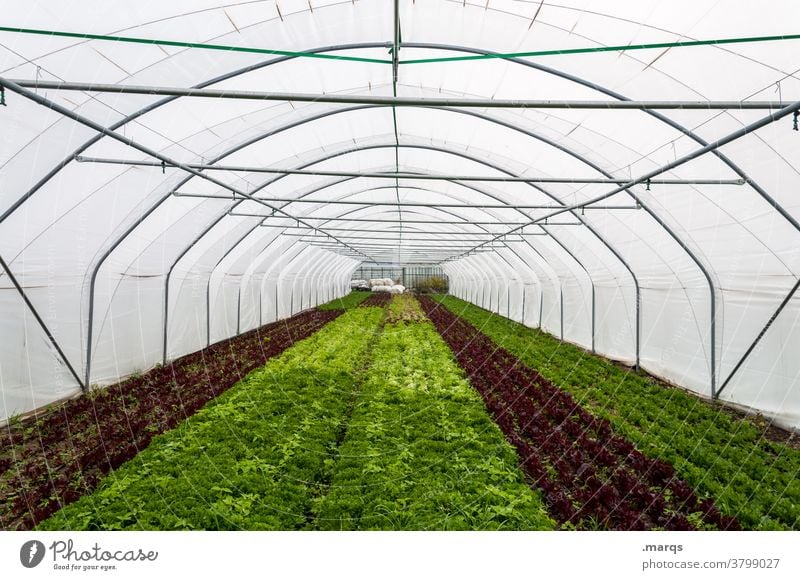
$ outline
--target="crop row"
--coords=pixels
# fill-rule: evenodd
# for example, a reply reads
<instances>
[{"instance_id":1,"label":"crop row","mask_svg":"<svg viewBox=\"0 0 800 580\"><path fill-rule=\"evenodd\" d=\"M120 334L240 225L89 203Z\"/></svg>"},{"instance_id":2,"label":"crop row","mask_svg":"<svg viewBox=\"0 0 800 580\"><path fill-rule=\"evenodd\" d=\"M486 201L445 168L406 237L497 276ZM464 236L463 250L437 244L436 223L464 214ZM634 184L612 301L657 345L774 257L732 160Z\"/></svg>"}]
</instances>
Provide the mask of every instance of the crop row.
<instances>
[{"instance_id":1,"label":"crop row","mask_svg":"<svg viewBox=\"0 0 800 580\"><path fill-rule=\"evenodd\" d=\"M377 293L368 294L368 298L361 302L361 306L368 307L378 307L383 308L387 306L390 302L393 295L386 292L375 292Z\"/></svg>"},{"instance_id":2,"label":"crop row","mask_svg":"<svg viewBox=\"0 0 800 580\"><path fill-rule=\"evenodd\" d=\"M515 452L488 416L478 395L470 386L446 345L429 322L400 316L400 322L387 324L376 342L334 472L330 492L320 500L314 510L318 528L341 530L421 530L552 529L555 523L548 517L540 495L527 485L517 463ZM422 312L412 295L394 297L387 310L387 321L392 312Z\"/></svg>"},{"instance_id":3,"label":"crop row","mask_svg":"<svg viewBox=\"0 0 800 580\"><path fill-rule=\"evenodd\" d=\"M91 391L88 395L69 400L37 418L10 425L0 433L0 529L29 529L59 509L94 489L104 474L131 459L150 444L153 437L174 427L234 384L252 370L318 330L342 312L311 310L217 344L104 389Z\"/></svg>"},{"instance_id":4,"label":"crop row","mask_svg":"<svg viewBox=\"0 0 800 580\"><path fill-rule=\"evenodd\" d=\"M358 370L364 366L374 333L379 327L383 311L372 308L353 308L314 335L288 349L174 429L154 439L149 448L105 478L97 490L44 521L40 529L304 529L313 519L310 509L314 499L325 492L335 460L337 442L348 418L348 402L357 386Z\"/></svg>"},{"instance_id":5,"label":"crop row","mask_svg":"<svg viewBox=\"0 0 800 580\"><path fill-rule=\"evenodd\" d=\"M552 529L555 524L548 516L539 494L526 485L512 449L486 413L479 396L469 385L447 347L429 322L406 322L382 326L384 310L357 307L272 360L170 432L155 437L148 449L104 478L97 490L40 524L39 529Z\"/></svg>"},{"instance_id":6,"label":"crop row","mask_svg":"<svg viewBox=\"0 0 800 580\"><path fill-rule=\"evenodd\" d=\"M616 434L608 421L590 414L571 396L519 361L513 354L499 347L474 327L428 297L422 297L422 306L454 353L472 384L481 395L490 413L518 452L523 467L533 483L544 492L551 515L560 523L585 528L629 530L661 528L669 530L714 529L737 529L736 519L720 514L710 498L700 499L685 481L679 478L669 463L646 457L624 438Z\"/></svg>"},{"instance_id":7,"label":"crop row","mask_svg":"<svg viewBox=\"0 0 800 580\"><path fill-rule=\"evenodd\" d=\"M411 293L397 294L388 304L386 318L386 324L392 324L398 322L417 322L426 321L427 317L421 309L418 302Z\"/></svg>"},{"instance_id":8,"label":"crop row","mask_svg":"<svg viewBox=\"0 0 800 580\"><path fill-rule=\"evenodd\" d=\"M331 310L349 310L358 306L371 295L369 292L354 291L342 297L333 300L325 304L318 306L317 309L322 311Z\"/></svg>"},{"instance_id":9,"label":"crop row","mask_svg":"<svg viewBox=\"0 0 800 580\"><path fill-rule=\"evenodd\" d=\"M535 329L528 328L452 297L445 297L442 304L455 312L558 386L568 391L596 415L608 419L619 433L624 435L646 454L672 464L679 475L705 496L714 497L717 507L724 513L736 517L745 529L800 529L800 450L782 442L772 440L764 425L748 418L737 416L717 404L712 404L682 390L670 387L644 374L638 374Z\"/></svg>"}]
</instances>

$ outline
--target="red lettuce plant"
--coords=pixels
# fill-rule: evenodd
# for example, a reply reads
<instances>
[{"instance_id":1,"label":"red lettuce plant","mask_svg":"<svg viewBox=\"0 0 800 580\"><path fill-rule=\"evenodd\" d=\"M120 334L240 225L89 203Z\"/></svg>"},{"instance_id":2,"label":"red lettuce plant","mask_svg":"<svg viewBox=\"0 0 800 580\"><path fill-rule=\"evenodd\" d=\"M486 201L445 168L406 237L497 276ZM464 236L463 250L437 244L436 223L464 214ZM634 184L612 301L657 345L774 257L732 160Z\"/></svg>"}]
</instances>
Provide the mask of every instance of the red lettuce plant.
<instances>
[{"instance_id":1,"label":"red lettuce plant","mask_svg":"<svg viewBox=\"0 0 800 580\"><path fill-rule=\"evenodd\" d=\"M342 310L310 310L211 346L89 395L70 400L40 417L26 420L0 431L0 529L28 529L96 487L101 476L123 464L149 445L154 436L172 428L271 358L281 353L297 341L309 336L340 315Z\"/></svg>"},{"instance_id":2,"label":"red lettuce plant","mask_svg":"<svg viewBox=\"0 0 800 580\"><path fill-rule=\"evenodd\" d=\"M650 459L636 449L633 444L616 434L608 421L590 414L567 393L545 379L533 369L525 366L512 354L496 345L474 327L426 296L420 296L421 306L451 349L474 387L481 395L490 414L519 453L521 464L533 485L542 490L552 517L563 524L569 523L578 527L629 530L660 528L672 530L696 529L698 525L723 529L739 529L736 519L721 517L712 500L700 501L691 486L677 477L672 466L662 461Z\"/></svg>"}]
</instances>

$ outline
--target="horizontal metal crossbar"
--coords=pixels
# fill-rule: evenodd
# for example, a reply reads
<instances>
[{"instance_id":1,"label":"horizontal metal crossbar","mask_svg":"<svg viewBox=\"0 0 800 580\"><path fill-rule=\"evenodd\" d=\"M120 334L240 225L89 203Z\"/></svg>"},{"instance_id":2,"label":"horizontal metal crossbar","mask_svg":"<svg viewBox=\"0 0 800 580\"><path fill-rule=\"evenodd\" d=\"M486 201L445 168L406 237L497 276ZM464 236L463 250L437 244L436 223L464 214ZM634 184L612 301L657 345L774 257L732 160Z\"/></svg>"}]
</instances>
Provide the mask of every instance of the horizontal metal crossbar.
<instances>
[{"instance_id":1,"label":"horizontal metal crossbar","mask_svg":"<svg viewBox=\"0 0 800 580\"><path fill-rule=\"evenodd\" d=\"M250 166L197 164L181 164L199 171L221 171L333 177L360 177L365 178L461 181L540 183L605 184L623 184L629 182L628 178L550 177L484 176L439 174L404 172L359 172ZM176 165L149 160L138 160L75 156L76 162L167 168L176 168ZM703 178L673 179L664 178L651 180L650 185L742 185L746 182L742 179L709 179ZM179 192L173 192L178 196L196 196L201 194L186 194Z\"/></svg>"},{"instance_id":2,"label":"horizontal metal crossbar","mask_svg":"<svg viewBox=\"0 0 800 580\"><path fill-rule=\"evenodd\" d=\"M409 220L403 219L402 224L431 224L460 225L492 225L515 226L519 228L529 225L529 222L482 221L446 221L424 220ZM399 220L371 218L326 217L318 216L300 216L301 220L308 221L312 220L331 221L357 222L378 223L385 223L400 224ZM277 219L288 219L281 216L273 216L262 214L256 214L229 212L228 215L240 217L256 217L267 218L274 217ZM583 226L584 224L580 222L543 222L538 226Z\"/></svg>"},{"instance_id":3,"label":"horizontal metal crossbar","mask_svg":"<svg viewBox=\"0 0 800 580\"><path fill-rule=\"evenodd\" d=\"M308 199L297 199L273 197L263 197L259 196L255 198L262 201L278 203L283 201L287 204L310 204L372 206L415 207L440 208L509 209L559 209L564 205L542 204L479 204L438 202L400 202L389 200L362 200ZM626 204L628 205L612 205L588 206L581 209L592 210L639 210L642 206ZM174 192L175 197L189 197L232 200L232 196L203 194L189 194Z\"/></svg>"},{"instance_id":4,"label":"horizontal metal crossbar","mask_svg":"<svg viewBox=\"0 0 800 580\"><path fill-rule=\"evenodd\" d=\"M454 107L542 109L612 109L635 110L680 109L703 110L776 110L786 105L776 101L702 101L632 100L628 101L592 100L540 100L518 99L444 98L405 97L309 93L292 93L170 87L147 85L134 85L19 79L9 79L20 87L41 90L59 90L122 94L142 94L146 95L296 102L348 104L368 104L390 106L410 106L425 107L443 106Z\"/></svg>"},{"instance_id":5,"label":"horizontal metal crossbar","mask_svg":"<svg viewBox=\"0 0 800 580\"><path fill-rule=\"evenodd\" d=\"M406 226L407 222L403 221L403 226L406 232L421 235L470 236L486 236L486 240L492 237L504 235L504 232L493 232L481 230L460 231L456 230L434 231L424 231L420 230L415 226ZM345 239L349 238L348 233L372 233L399 234L399 222L394 226L388 226L381 229L347 228L339 228L325 227L325 232L343 232L335 234L337 238ZM260 227L272 228L306 233L288 233L283 235L295 236L299 235L306 236L313 235L313 230L302 226L298 227L293 225L289 226L285 225L262 223ZM525 232L523 235L518 232L509 232L509 235L522 235L526 236L535 235L548 235L543 232ZM466 225L469 222L459 222ZM503 225L501 222L494 225Z\"/></svg>"},{"instance_id":6,"label":"horizontal metal crossbar","mask_svg":"<svg viewBox=\"0 0 800 580\"><path fill-rule=\"evenodd\" d=\"M457 237L450 240L438 238L410 237L403 235L402 237L372 236L337 236L338 238L345 239L350 243L356 243L362 241L386 241L390 242L407 241L444 242L478 242L485 241L485 238L467 238ZM313 242L325 239L320 236L315 237L303 234L282 234L287 237L297 237L303 242ZM503 240L504 243L515 242L524 242L524 237L516 236L519 239ZM535 235L548 235L543 232Z\"/></svg>"}]
</instances>

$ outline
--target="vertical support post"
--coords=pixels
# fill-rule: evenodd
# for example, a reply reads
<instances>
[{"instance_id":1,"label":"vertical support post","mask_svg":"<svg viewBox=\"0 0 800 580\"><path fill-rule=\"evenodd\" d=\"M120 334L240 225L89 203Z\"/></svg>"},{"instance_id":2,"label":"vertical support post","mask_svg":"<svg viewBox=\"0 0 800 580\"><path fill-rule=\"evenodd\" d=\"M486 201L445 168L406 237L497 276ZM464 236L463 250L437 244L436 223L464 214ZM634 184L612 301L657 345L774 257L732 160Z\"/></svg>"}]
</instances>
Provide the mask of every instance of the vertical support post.
<instances>
[{"instance_id":1,"label":"vertical support post","mask_svg":"<svg viewBox=\"0 0 800 580\"><path fill-rule=\"evenodd\" d=\"M592 283L591 308L591 351L593 354L596 352L595 347L596 319L596 302L595 287Z\"/></svg>"},{"instance_id":2,"label":"vertical support post","mask_svg":"<svg viewBox=\"0 0 800 580\"><path fill-rule=\"evenodd\" d=\"M540 290L539 303L539 327L540 331L542 329L543 315L543 286Z\"/></svg>"},{"instance_id":3,"label":"vertical support post","mask_svg":"<svg viewBox=\"0 0 800 580\"><path fill-rule=\"evenodd\" d=\"M560 290L560 330L561 340L564 341L564 307L563 290L563 286Z\"/></svg>"},{"instance_id":4,"label":"vertical support post","mask_svg":"<svg viewBox=\"0 0 800 580\"><path fill-rule=\"evenodd\" d=\"M718 392L716 388L716 302L713 287L712 285L712 296L713 294L711 305L711 343L710 362L711 384L711 396L712 400L716 400L718 397Z\"/></svg>"},{"instance_id":5,"label":"vertical support post","mask_svg":"<svg viewBox=\"0 0 800 580\"><path fill-rule=\"evenodd\" d=\"M636 324L635 333L635 343L636 354L635 369L637 372L640 368L640 347L641 325L641 296L640 292L636 292L635 326ZM713 379L712 380L712 397L714 388ZM712 299L712 318L714 309ZM712 335L713 333L713 322L712 324ZM712 339L712 346L713 344L713 337Z\"/></svg>"},{"instance_id":6,"label":"vertical support post","mask_svg":"<svg viewBox=\"0 0 800 580\"><path fill-rule=\"evenodd\" d=\"M162 342L163 346L162 359L162 365L167 365L167 359L168 338L169 298L169 276L166 276L163 310L163 337Z\"/></svg>"},{"instance_id":7,"label":"vertical support post","mask_svg":"<svg viewBox=\"0 0 800 580\"><path fill-rule=\"evenodd\" d=\"M207 347L211 345L211 341L210 337L211 333L210 304L210 275L209 277L209 282L206 289L207 290L206 295L206 311L207 333Z\"/></svg>"},{"instance_id":8,"label":"vertical support post","mask_svg":"<svg viewBox=\"0 0 800 580\"><path fill-rule=\"evenodd\" d=\"M240 330L241 314L241 285L239 285L237 293L237 320L236 333L237 337L241 332Z\"/></svg>"}]
</instances>

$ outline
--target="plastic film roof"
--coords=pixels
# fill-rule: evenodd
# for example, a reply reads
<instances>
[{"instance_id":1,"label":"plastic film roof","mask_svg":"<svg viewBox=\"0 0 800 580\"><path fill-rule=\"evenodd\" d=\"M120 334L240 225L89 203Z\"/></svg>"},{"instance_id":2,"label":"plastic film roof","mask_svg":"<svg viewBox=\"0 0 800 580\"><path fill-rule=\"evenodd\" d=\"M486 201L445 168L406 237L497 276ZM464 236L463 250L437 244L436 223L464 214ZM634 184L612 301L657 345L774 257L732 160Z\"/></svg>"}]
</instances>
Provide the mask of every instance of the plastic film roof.
<instances>
[{"instance_id":1,"label":"plastic film roof","mask_svg":"<svg viewBox=\"0 0 800 580\"><path fill-rule=\"evenodd\" d=\"M795 2L698 1L683 5L660 1L368 0L89 2L6 5L0 39L0 77L5 85L0 141L0 337L0 419L116 379L349 292L349 277L360 263L444 264L453 294L597 352L641 367L700 394L756 410L788 426L800 426L800 300L795 292L800 278L800 134L793 129L792 103L800 99L798 40L765 38L793 34L800 10ZM417 99L417 106L383 103L213 98L33 87L35 81L190 89ZM546 101L771 102L768 108L665 108L493 107L490 102L506 99ZM449 105L441 99L479 99L474 106ZM732 43L695 42L736 38Z\"/></svg>"}]
</instances>

